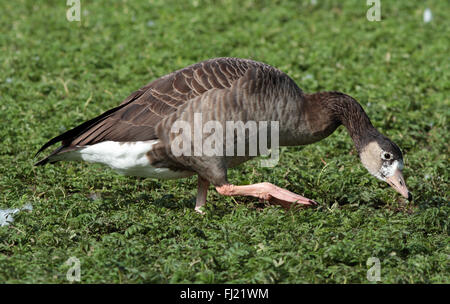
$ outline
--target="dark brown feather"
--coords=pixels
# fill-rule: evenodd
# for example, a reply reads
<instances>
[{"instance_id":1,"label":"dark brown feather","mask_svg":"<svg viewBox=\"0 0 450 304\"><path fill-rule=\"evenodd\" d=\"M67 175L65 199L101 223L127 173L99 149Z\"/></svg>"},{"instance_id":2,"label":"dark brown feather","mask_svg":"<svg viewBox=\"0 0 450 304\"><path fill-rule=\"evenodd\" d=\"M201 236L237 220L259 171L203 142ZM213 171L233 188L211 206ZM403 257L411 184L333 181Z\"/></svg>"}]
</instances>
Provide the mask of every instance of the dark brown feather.
<instances>
[{"instance_id":1,"label":"dark brown feather","mask_svg":"<svg viewBox=\"0 0 450 304\"><path fill-rule=\"evenodd\" d=\"M229 88L233 82L242 77L250 66L260 66L260 63L249 60L234 58L217 58L195 64L157 79L131 94L118 106L50 140L38 151L36 155L48 147L58 142L62 142L62 147L74 147L92 145L104 141L139 141L156 139L155 126L165 117L174 112L181 106L193 98L213 89ZM58 147L51 155L62 152Z\"/></svg>"}]
</instances>

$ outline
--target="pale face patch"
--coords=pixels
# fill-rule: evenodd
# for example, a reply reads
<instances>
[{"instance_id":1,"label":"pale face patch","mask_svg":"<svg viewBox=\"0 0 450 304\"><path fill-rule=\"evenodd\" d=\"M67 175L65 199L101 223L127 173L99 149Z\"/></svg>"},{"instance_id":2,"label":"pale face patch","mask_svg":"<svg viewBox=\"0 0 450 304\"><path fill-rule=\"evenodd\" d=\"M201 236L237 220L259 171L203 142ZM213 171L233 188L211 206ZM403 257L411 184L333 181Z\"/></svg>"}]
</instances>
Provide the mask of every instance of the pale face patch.
<instances>
[{"instance_id":1,"label":"pale face patch","mask_svg":"<svg viewBox=\"0 0 450 304\"><path fill-rule=\"evenodd\" d=\"M380 157L382 150L380 146L379 146L377 142L373 141L366 145L360 154L360 158L362 163L371 174L380 179L383 180L379 171L382 165L382 161Z\"/></svg>"},{"instance_id":2,"label":"pale face patch","mask_svg":"<svg viewBox=\"0 0 450 304\"><path fill-rule=\"evenodd\" d=\"M398 170L403 170L403 160L393 160L391 153L384 151L375 140L366 145L360 154L361 161L370 173L376 177L381 180L386 181L386 178L392 176ZM386 154L390 154L389 158L386 158Z\"/></svg>"},{"instance_id":3,"label":"pale face patch","mask_svg":"<svg viewBox=\"0 0 450 304\"><path fill-rule=\"evenodd\" d=\"M105 141L100 143L82 148L78 150L57 155L51 160L79 160L107 165L119 173L125 175L156 178L161 179L175 179L193 175L193 172L187 171L173 171L167 168L158 168L151 166L147 154L159 140L149 140L151 141L126 142Z\"/></svg>"}]
</instances>

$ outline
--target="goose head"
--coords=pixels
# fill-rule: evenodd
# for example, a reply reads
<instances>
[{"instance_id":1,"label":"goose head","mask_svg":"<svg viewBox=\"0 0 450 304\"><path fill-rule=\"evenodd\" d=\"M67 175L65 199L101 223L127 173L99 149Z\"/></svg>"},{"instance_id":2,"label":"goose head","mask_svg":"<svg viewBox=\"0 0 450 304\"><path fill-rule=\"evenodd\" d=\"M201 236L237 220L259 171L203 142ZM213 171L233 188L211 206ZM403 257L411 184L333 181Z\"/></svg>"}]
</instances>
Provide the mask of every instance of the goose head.
<instances>
[{"instance_id":1,"label":"goose head","mask_svg":"<svg viewBox=\"0 0 450 304\"><path fill-rule=\"evenodd\" d=\"M371 174L377 178L389 184L394 189L404 197L409 200L412 200L412 195L408 190L402 174L403 166L403 157L401 151L397 145L386 137L385 137L380 134L371 140L365 145L364 145L359 154L361 162L368 171Z\"/></svg>"}]
</instances>

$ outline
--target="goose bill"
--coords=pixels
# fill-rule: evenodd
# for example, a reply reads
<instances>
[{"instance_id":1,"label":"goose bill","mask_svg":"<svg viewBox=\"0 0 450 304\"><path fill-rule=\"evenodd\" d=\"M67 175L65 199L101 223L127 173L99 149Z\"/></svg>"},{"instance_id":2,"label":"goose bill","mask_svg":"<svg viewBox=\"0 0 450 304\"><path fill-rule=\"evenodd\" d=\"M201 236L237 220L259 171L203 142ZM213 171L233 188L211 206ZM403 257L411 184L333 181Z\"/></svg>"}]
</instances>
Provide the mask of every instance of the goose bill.
<instances>
[{"instance_id":1,"label":"goose bill","mask_svg":"<svg viewBox=\"0 0 450 304\"><path fill-rule=\"evenodd\" d=\"M402 170L397 169L392 176L386 178L387 183L399 193L404 197L408 199L408 200L412 200L412 195L408 190L402 174Z\"/></svg>"}]
</instances>

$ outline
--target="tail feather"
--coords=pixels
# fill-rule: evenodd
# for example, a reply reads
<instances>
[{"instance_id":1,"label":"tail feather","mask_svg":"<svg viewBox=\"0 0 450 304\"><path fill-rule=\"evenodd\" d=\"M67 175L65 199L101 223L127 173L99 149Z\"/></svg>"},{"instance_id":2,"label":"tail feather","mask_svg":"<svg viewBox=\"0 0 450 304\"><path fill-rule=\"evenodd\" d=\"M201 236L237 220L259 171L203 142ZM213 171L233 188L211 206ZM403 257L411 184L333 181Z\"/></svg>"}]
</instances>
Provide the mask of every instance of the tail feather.
<instances>
[{"instance_id":1,"label":"tail feather","mask_svg":"<svg viewBox=\"0 0 450 304\"><path fill-rule=\"evenodd\" d=\"M51 152L52 153L43 159L35 163L34 166L40 166L50 163L50 164L55 163L61 159L54 160L56 159L52 159L54 156L59 155L64 153L78 150L81 147L74 146L64 147L66 146L61 146Z\"/></svg>"},{"instance_id":2,"label":"tail feather","mask_svg":"<svg viewBox=\"0 0 450 304\"><path fill-rule=\"evenodd\" d=\"M36 157L43 151L47 148L56 143L62 142L62 145L51 153L50 155L34 164L36 166L44 165L48 163L48 162L53 163L49 158L57 154L73 150L79 148L75 146L71 146L72 141L81 134L86 131L90 129L101 122L107 118L112 114L123 107L129 103L128 102L111 109L96 117L81 124L76 127L65 132L53 138L43 145L37 152L34 157Z\"/></svg>"},{"instance_id":3,"label":"tail feather","mask_svg":"<svg viewBox=\"0 0 450 304\"><path fill-rule=\"evenodd\" d=\"M48 163L49 161L48 157L45 158L35 163L34 166L42 166Z\"/></svg>"}]
</instances>

